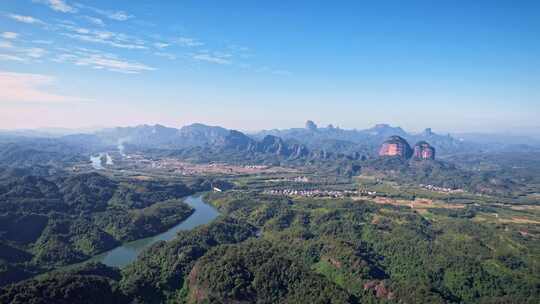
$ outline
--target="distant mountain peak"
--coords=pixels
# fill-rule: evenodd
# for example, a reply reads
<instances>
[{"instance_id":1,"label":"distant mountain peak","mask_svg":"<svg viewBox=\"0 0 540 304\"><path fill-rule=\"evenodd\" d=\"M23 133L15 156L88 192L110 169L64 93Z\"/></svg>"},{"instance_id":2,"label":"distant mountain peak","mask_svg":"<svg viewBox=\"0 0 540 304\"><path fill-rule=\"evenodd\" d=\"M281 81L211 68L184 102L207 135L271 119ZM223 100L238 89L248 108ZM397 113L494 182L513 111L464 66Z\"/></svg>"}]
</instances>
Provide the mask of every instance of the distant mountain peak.
<instances>
[{"instance_id":1,"label":"distant mountain peak","mask_svg":"<svg viewBox=\"0 0 540 304\"><path fill-rule=\"evenodd\" d=\"M427 128L423 131L422 135L426 136L430 136L434 135L434 134L431 128Z\"/></svg>"},{"instance_id":2,"label":"distant mountain peak","mask_svg":"<svg viewBox=\"0 0 540 304\"><path fill-rule=\"evenodd\" d=\"M316 124L311 120L307 120L305 124L305 128L310 131L316 131L318 128Z\"/></svg>"},{"instance_id":3,"label":"distant mountain peak","mask_svg":"<svg viewBox=\"0 0 540 304\"><path fill-rule=\"evenodd\" d=\"M407 136L407 133L400 127L392 127L391 125L384 123L379 123L381 124L377 124L373 127L372 128L367 130L370 134L374 135L385 136L397 135L402 136Z\"/></svg>"},{"instance_id":4,"label":"distant mountain peak","mask_svg":"<svg viewBox=\"0 0 540 304\"><path fill-rule=\"evenodd\" d=\"M392 127L388 124L384 123L378 123L380 124L376 124L373 128L374 129L383 129L390 128Z\"/></svg>"}]
</instances>

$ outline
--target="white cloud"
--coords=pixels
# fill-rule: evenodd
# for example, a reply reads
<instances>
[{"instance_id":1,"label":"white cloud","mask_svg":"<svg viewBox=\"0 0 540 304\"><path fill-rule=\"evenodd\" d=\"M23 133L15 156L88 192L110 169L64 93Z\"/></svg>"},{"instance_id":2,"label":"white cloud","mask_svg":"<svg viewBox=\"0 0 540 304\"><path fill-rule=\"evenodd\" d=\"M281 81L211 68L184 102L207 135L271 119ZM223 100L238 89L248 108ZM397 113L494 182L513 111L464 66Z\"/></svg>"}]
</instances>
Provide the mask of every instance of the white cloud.
<instances>
[{"instance_id":1,"label":"white cloud","mask_svg":"<svg viewBox=\"0 0 540 304\"><path fill-rule=\"evenodd\" d=\"M40 48L35 47L29 48L20 47L13 45L11 41L4 41L0 40L0 49L4 49L8 53L2 53L1 60L17 61L22 62L29 62L32 60L42 58L46 53L47 55L47 50Z\"/></svg>"},{"instance_id":2,"label":"white cloud","mask_svg":"<svg viewBox=\"0 0 540 304\"><path fill-rule=\"evenodd\" d=\"M78 8L85 9L93 11L93 12L106 17L109 19L117 21L125 21L135 17L134 16L127 13L128 12L122 11L114 11L104 10L90 6L77 3L76 5Z\"/></svg>"},{"instance_id":3,"label":"white cloud","mask_svg":"<svg viewBox=\"0 0 540 304\"><path fill-rule=\"evenodd\" d=\"M41 3L45 4L55 11L61 12L64 13L73 13L77 12L77 9L69 5L63 0L35 0L33 1L37 3Z\"/></svg>"},{"instance_id":4,"label":"white cloud","mask_svg":"<svg viewBox=\"0 0 540 304\"><path fill-rule=\"evenodd\" d=\"M5 61L13 61L22 62L26 62L27 60L21 57L13 55L7 54L0 54L0 60Z\"/></svg>"},{"instance_id":5,"label":"white cloud","mask_svg":"<svg viewBox=\"0 0 540 304\"><path fill-rule=\"evenodd\" d=\"M0 48L8 49L13 48L13 46L11 42L7 41L0 41Z\"/></svg>"},{"instance_id":6,"label":"white cloud","mask_svg":"<svg viewBox=\"0 0 540 304\"><path fill-rule=\"evenodd\" d=\"M79 27L68 24L59 25L72 33L62 33L64 36L82 41L103 44L118 48L131 49L148 49L145 45L146 41L120 33L111 32L109 31L93 30Z\"/></svg>"},{"instance_id":7,"label":"white cloud","mask_svg":"<svg viewBox=\"0 0 540 304\"><path fill-rule=\"evenodd\" d=\"M107 33L93 35L75 34L65 33L64 35L71 38L76 39L87 42L106 44L110 46L118 48L131 49L147 49L147 47L143 45L135 44L131 44L112 41L107 39Z\"/></svg>"},{"instance_id":8,"label":"white cloud","mask_svg":"<svg viewBox=\"0 0 540 304\"><path fill-rule=\"evenodd\" d=\"M19 22L30 24L45 24L44 22L39 19L35 18L31 16L26 16L15 14L9 14L8 17Z\"/></svg>"},{"instance_id":9,"label":"white cloud","mask_svg":"<svg viewBox=\"0 0 540 304\"><path fill-rule=\"evenodd\" d=\"M35 58L35 59L43 57L47 52L47 51L41 48L29 48L31 49L26 49L25 52L28 57Z\"/></svg>"},{"instance_id":10,"label":"white cloud","mask_svg":"<svg viewBox=\"0 0 540 304\"><path fill-rule=\"evenodd\" d=\"M51 86L55 81L54 77L37 74L17 73L0 71L0 100L6 102L35 102L39 103L43 102L52 103L77 102L84 101L88 101L88 99L60 95L46 91L46 88Z\"/></svg>"},{"instance_id":11,"label":"white cloud","mask_svg":"<svg viewBox=\"0 0 540 304\"><path fill-rule=\"evenodd\" d=\"M171 60L175 60L177 59L176 55L169 53L159 52L155 52L157 53L153 53L157 56L166 58Z\"/></svg>"},{"instance_id":12,"label":"white cloud","mask_svg":"<svg viewBox=\"0 0 540 304\"><path fill-rule=\"evenodd\" d=\"M231 64L231 61L227 58L231 58L229 54L222 54L216 53L212 54L206 53L199 53L193 55L192 58L199 61L203 61L216 64L226 65Z\"/></svg>"},{"instance_id":13,"label":"white cloud","mask_svg":"<svg viewBox=\"0 0 540 304\"><path fill-rule=\"evenodd\" d=\"M5 39L16 39L18 36L18 34L14 32L3 32L0 36Z\"/></svg>"},{"instance_id":14,"label":"white cloud","mask_svg":"<svg viewBox=\"0 0 540 304\"><path fill-rule=\"evenodd\" d=\"M125 12L121 11L117 11L115 12L110 12L107 14L106 15L107 17L113 20L120 21L125 21L133 17Z\"/></svg>"},{"instance_id":15,"label":"white cloud","mask_svg":"<svg viewBox=\"0 0 540 304\"><path fill-rule=\"evenodd\" d=\"M152 71L156 69L136 62L131 62L125 61L118 59L105 57L101 55L92 55L85 58L78 58L75 63L77 65L86 66L90 66L94 68L100 68L107 69L111 71L124 73L135 74L145 71Z\"/></svg>"},{"instance_id":16,"label":"white cloud","mask_svg":"<svg viewBox=\"0 0 540 304\"><path fill-rule=\"evenodd\" d=\"M175 40L179 45L186 47L192 47L203 46L204 44L204 43L192 38L186 37L180 37Z\"/></svg>"},{"instance_id":17,"label":"white cloud","mask_svg":"<svg viewBox=\"0 0 540 304\"><path fill-rule=\"evenodd\" d=\"M258 68L254 71L261 73L268 73L276 75L285 76L291 76L292 74L290 71L281 69L274 69L270 67L266 66L265 66Z\"/></svg>"},{"instance_id":18,"label":"white cloud","mask_svg":"<svg viewBox=\"0 0 540 304\"><path fill-rule=\"evenodd\" d=\"M102 19L94 17L86 16L81 17L86 20L95 25L101 26L105 26L105 24Z\"/></svg>"},{"instance_id":19,"label":"white cloud","mask_svg":"<svg viewBox=\"0 0 540 304\"><path fill-rule=\"evenodd\" d=\"M84 49L85 48L78 48L80 49L64 53L56 57L53 61L58 62L66 62L74 64L78 66L83 66L90 67L94 69L103 69L115 72L118 72L130 74L137 74L143 72L156 70L155 68L136 62L128 61L117 57L116 55L104 53L100 51Z\"/></svg>"},{"instance_id":20,"label":"white cloud","mask_svg":"<svg viewBox=\"0 0 540 304\"><path fill-rule=\"evenodd\" d=\"M81 28L76 28L74 31L80 34L89 34L90 32L90 30L89 29Z\"/></svg>"},{"instance_id":21,"label":"white cloud","mask_svg":"<svg viewBox=\"0 0 540 304\"><path fill-rule=\"evenodd\" d=\"M171 45L167 43L156 42L158 43L154 43L153 45L157 48L158 48L162 49L167 47Z\"/></svg>"},{"instance_id":22,"label":"white cloud","mask_svg":"<svg viewBox=\"0 0 540 304\"><path fill-rule=\"evenodd\" d=\"M51 40L33 40L30 42L37 44L42 44L49 45L53 43L53 41Z\"/></svg>"}]
</instances>

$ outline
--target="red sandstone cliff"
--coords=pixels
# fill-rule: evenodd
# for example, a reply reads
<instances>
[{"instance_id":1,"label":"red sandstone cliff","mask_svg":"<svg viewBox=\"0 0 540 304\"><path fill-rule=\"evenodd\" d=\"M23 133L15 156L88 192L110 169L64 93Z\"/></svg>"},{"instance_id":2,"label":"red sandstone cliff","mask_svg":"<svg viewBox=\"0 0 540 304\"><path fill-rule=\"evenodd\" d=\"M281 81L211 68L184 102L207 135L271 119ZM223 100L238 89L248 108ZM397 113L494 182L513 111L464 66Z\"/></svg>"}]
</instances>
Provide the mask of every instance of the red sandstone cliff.
<instances>
[{"instance_id":1,"label":"red sandstone cliff","mask_svg":"<svg viewBox=\"0 0 540 304\"><path fill-rule=\"evenodd\" d=\"M428 143L424 141L422 141L417 143L414 147L413 156L413 158L421 160L431 160L435 159L435 148L434 148Z\"/></svg>"},{"instance_id":2,"label":"red sandstone cliff","mask_svg":"<svg viewBox=\"0 0 540 304\"><path fill-rule=\"evenodd\" d=\"M381 146L379 152L379 156L396 156L406 158L410 158L412 154L412 150L410 146L406 140L399 136L392 136L386 140Z\"/></svg>"}]
</instances>

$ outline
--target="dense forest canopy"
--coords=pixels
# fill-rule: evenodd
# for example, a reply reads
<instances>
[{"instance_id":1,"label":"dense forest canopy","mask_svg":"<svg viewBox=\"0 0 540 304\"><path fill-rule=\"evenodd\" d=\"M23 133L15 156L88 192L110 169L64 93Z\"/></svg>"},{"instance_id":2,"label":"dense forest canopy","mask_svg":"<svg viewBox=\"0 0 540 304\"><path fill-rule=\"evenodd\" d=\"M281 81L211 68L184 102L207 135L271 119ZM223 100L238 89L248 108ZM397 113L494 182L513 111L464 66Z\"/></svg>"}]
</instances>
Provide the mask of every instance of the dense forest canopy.
<instances>
[{"instance_id":1,"label":"dense forest canopy","mask_svg":"<svg viewBox=\"0 0 540 304\"><path fill-rule=\"evenodd\" d=\"M540 296L540 217L538 200L540 191L540 156L535 151L480 153L466 149L460 154L445 153L438 159L373 155L373 148L327 139L334 134L359 141L370 133L340 131L331 128L261 133L252 137L239 132L196 124L184 130L178 136L177 131L157 128L165 136L159 144L145 146L154 129L150 127L110 130L91 137L101 150L98 154L83 143L89 138L77 136L33 142L29 139L1 142L0 173L0 303L537 303ZM197 210L183 201L187 196L204 191L204 200L222 213L218 219L175 235L171 241L160 241L143 250L136 260L121 269L85 260L128 242L159 234L189 218ZM122 154L107 146L118 136L134 132L140 136L140 141L126 145ZM177 136L190 139L191 145L170 148L166 146ZM438 140L452 142L447 137L424 134ZM100 162L96 167L89 156ZM298 142L305 135L306 143Z\"/></svg>"}]
</instances>

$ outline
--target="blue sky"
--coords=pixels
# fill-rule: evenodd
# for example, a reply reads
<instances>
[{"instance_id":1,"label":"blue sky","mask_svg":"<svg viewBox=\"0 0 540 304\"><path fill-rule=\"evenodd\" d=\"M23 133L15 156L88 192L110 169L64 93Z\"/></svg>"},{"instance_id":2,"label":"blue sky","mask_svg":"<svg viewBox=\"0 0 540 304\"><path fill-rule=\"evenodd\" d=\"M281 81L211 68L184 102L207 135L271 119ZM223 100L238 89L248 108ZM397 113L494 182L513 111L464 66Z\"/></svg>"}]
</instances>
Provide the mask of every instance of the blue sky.
<instances>
[{"instance_id":1,"label":"blue sky","mask_svg":"<svg viewBox=\"0 0 540 304\"><path fill-rule=\"evenodd\" d=\"M486 131L515 131L532 132L540 130L540 1L266 1L165 1L3 0L0 4L0 128L71 127L105 126L159 123L175 127L194 122L199 122L246 130L302 126L306 118L347 128L364 128L383 121L414 131L429 127L441 132Z\"/></svg>"}]
</instances>

